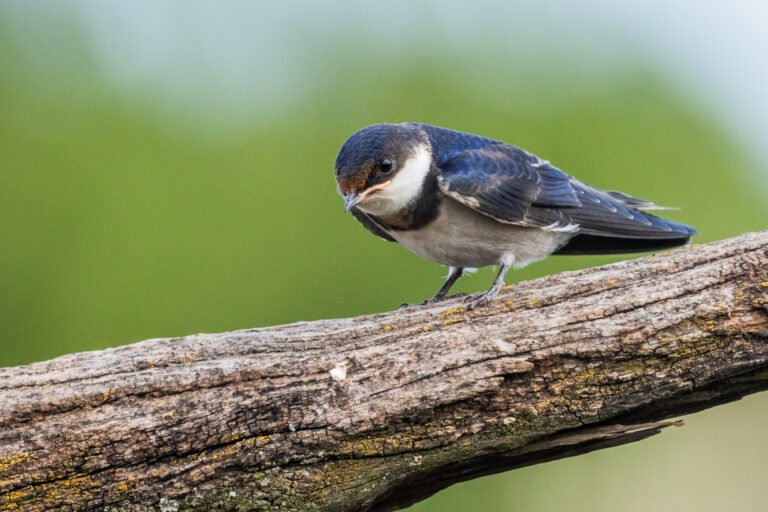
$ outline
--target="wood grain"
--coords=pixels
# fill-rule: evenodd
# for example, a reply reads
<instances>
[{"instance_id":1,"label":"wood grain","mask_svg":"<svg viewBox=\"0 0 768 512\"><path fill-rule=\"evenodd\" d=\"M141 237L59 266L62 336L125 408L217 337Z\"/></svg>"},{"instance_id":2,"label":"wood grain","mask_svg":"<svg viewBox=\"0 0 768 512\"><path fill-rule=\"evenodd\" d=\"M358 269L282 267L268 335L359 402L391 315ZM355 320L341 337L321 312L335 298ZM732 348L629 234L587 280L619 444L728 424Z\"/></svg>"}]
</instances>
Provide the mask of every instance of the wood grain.
<instances>
[{"instance_id":1,"label":"wood grain","mask_svg":"<svg viewBox=\"0 0 768 512\"><path fill-rule=\"evenodd\" d=\"M768 231L583 271L563 273L509 287L492 305L467 313L459 300L376 315L147 341L109 350L75 354L26 366L0 369L0 510L50 511L57 510L393 510L423 498L452 483L482 475L642 439L671 424L663 419L710 407L768 387Z\"/></svg>"}]
</instances>

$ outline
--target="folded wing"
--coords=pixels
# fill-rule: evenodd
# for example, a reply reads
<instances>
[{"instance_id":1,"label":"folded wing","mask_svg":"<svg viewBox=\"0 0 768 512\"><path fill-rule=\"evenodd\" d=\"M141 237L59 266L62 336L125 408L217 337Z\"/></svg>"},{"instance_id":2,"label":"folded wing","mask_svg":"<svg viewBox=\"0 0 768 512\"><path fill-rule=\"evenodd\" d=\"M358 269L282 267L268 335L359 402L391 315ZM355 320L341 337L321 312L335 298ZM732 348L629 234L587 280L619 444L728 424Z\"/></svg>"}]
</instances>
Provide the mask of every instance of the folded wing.
<instances>
[{"instance_id":1,"label":"folded wing","mask_svg":"<svg viewBox=\"0 0 768 512\"><path fill-rule=\"evenodd\" d=\"M451 155L438 163L440 174L438 178L440 188L448 196L483 214L505 223L559 231L571 231L597 238L676 240L678 246L696 233L693 228L646 213L641 208L652 209L652 203L617 192L608 192L586 185L526 151L501 143L493 143L484 147L468 149ZM653 244L629 244L645 250Z\"/></svg>"}]
</instances>

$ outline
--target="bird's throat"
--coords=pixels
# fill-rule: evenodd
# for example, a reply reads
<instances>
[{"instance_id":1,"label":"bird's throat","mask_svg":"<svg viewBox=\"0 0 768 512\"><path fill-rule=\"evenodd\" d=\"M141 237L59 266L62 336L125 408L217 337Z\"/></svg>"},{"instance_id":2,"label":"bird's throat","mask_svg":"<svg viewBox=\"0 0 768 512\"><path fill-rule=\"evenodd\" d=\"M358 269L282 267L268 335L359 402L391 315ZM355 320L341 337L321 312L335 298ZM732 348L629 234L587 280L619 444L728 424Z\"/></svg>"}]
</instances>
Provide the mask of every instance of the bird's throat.
<instances>
[{"instance_id":1,"label":"bird's throat","mask_svg":"<svg viewBox=\"0 0 768 512\"><path fill-rule=\"evenodd\" d=\"M436 173L430 172L425 179L423 185L417 198L407 204L396 212L390 214L376 215L377 219L391 230L411 230L418 229L427 225L437 217L439 210L440 204L444 197L440 191L437 182Z\"/></svg>"}]
</instances>

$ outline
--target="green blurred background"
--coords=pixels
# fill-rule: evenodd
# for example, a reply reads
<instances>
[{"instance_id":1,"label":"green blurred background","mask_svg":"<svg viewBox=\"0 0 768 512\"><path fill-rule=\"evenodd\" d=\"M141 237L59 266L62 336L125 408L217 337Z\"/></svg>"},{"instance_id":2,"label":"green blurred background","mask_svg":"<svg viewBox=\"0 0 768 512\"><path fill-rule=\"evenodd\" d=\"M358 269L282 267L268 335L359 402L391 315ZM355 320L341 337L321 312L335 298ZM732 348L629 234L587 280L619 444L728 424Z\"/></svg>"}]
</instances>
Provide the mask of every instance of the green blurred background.
<instances>
[{"instance_id":1,"label":"green blurred background","mask_svg":"<svg viewBox=\"0 0 768 512\"><path fill-rule=\"evenodd\" d=\"M763 145L768 87L760 50L768 45L753 21L766 9L756 2L734 2L722 13L689 7L703 4L654 1L626 12L594 1L574 3L425 2L353 3L6 1L0 8L0 366L19 365L77 351L98 349L149 338L218 331L382 311L432 296L446 270L371 236L343 212L331 171L337 149L351 132L372 122L409 120L431 123L502 139L534 152L589 183L682 208L667 216L698 227L700 243L767 227L768 156ZM412 508L416 511L513 510L538 511L765 510L767 395L759 395L690 417L687 426L640 443L459 484ZM555 257L512 274L510 282L608 262L617 258ZM487 287L493 271L485 269L459 283L458 292ZM711 26L729 43L712 43Z\"/></svg>"}]
</instances>

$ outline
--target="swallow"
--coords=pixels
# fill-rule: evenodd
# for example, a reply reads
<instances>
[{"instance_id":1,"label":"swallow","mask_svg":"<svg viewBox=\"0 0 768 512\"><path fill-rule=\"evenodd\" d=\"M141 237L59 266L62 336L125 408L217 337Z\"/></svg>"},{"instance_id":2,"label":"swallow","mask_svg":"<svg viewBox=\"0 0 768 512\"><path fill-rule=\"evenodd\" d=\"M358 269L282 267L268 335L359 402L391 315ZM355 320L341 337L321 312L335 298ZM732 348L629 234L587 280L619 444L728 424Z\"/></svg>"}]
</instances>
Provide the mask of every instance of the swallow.
<instances>
[{"instance_id":1,"label":"swallow","mask_svg":"<svg viewBox=\"0 0 768 512\"><path fill-rule=\"evenodd\" d=\"M417 255L450 268L446 282L428 303L435 303L446 298L451 287L467 269L494 265L500 268L489 290L466 297L467 310L483 306L495 298L505 284L505 277L510 268L519 268L553 254L586 255L632 253L661 250L687 244L696 230L690 226L658 217L646 212L665 208L620 192L603 190L586 184L531 153L498 140L420 123L373 124L352 134L342 145L335 162L335 177L347 211L369 231L387 241L399 243Z\"/></svg>"}]
</instances>

